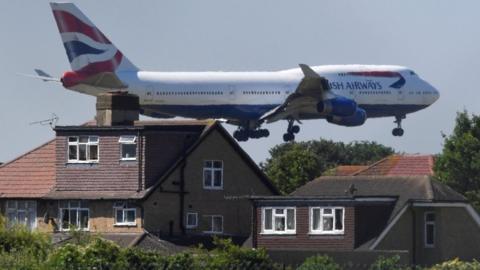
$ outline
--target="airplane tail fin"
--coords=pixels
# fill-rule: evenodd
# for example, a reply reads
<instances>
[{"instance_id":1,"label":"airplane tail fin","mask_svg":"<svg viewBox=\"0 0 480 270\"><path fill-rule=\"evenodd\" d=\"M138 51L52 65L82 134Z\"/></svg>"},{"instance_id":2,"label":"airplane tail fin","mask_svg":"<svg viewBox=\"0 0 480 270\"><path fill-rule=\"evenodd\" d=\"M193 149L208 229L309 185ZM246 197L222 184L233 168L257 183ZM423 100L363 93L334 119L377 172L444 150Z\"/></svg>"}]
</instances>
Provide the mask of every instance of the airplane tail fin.
<instances>
[{"instance_id":1,"label":"airplane tail fin","mask_svg":"<svg viewBox=\"0 0 480 270\"><path fill-rule=\"evenodd\" d=\"M139 69L129 61L85 15L72 3L50 3L68 58L73 71L85 78L104 73L113 73L117 71L136 71Z\"/></svg>"}]
</instances>

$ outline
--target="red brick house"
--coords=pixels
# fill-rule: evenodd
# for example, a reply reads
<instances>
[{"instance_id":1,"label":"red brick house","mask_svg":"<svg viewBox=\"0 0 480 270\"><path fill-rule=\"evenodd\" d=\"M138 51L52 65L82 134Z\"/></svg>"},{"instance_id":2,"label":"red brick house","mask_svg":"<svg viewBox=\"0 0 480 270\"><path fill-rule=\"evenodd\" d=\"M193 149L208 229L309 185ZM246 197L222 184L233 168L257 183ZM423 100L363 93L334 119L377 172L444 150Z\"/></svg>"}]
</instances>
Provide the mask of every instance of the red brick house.
<instances>
[{"instance_id":1,"label":"red brick house","mask_svg":"<svg viewBox=\"0 0 480 270\"><path fill-rule=\"evenodd\" d=\"M288 196L257 197L253 200L255 212L253 246L266 248L273 258L281 262L295 264L314 254L325 253L335 257L340 263L356 265L357 269L370 264L380 255L388 256L399 254L405 264L428 265L456 257L467 260L480 258L478 247L480 240L480 217L463 196L435 180L432 176L414 174L430 174L431 170L426 170L431 159L426 156L421 157L423 165L418 161L420 156L392 156L358 172L353 176L325 176L314 180L301 187ZM406 165L412 161L415 168L409 171Z\"/></svg>"},{"instance_id":2,"label":"red brick house","mask_svg":"<svg viewBox=\"0 0 480 270\"><path fill-rule=\"evenodd\" d=\"M96 233L125 245L133 245L171 250L171 245L161 239L167 239L176 243L196 244L214 234L244 239L251 235L251 208L248 200L228 201L227 196L275 195L279 193L258 167L221 125L214 121L134 121L126 118L138 118L138 112L132 113L126 104L119 113L115 104L110 104L108 113L97 112L98 125L94 123L78 126L57 126L55 139L15 159L0 166L0 210L10 224L21 223L32 229L53 233L56 240L62 241L69 237L64 232L75 229ZM112 101L102 103L97 101L97 109Z\"/></svg>"}]
</instances>

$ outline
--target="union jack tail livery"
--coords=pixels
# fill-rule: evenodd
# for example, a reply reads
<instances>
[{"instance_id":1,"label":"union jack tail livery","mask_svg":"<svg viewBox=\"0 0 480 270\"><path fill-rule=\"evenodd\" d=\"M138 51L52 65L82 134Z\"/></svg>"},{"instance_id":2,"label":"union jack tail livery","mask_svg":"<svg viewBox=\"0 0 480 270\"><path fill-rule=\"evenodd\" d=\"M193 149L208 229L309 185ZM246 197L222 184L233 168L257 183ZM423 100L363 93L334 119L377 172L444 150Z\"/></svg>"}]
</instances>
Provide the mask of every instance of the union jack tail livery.
<instances>
[{"instance_id":1,"label":"union jack tail livery","mask_svg":"<svg viewBox=\"0 0 480 270\"><path fill-rule=\"evenodd\" d=\"M138 68L131 63L122 53L73 3L50 3L61 37L64 46L73 72L68 72L63 76L62 81L66 86L72 86L79 83L85 83L89 84L88 80L92 81L93 77L104 76L106 75L116 77L113 73L121 71L138 71ZM110 85L102 85L108 88L121 88L122 83L118 82ZM97 77L95 81L99 82ZM101 84L96 86L102 87Z\"/></svg>"}]
</instances>

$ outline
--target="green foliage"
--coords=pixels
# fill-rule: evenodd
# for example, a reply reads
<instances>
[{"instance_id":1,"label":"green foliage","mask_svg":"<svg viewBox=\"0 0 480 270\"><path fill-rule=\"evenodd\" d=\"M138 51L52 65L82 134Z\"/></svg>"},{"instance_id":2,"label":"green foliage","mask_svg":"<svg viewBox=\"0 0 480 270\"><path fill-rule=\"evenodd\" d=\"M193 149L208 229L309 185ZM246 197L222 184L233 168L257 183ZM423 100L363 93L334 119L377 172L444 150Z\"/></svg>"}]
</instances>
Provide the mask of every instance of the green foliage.
<instances>
[{"instance_id":1,"label":"green foliage","mask_svg":"<svg viewBox=\"0 0 480 270\"><path fill-rule=\"evenodd\" d=\"M85 266L83 257L84 253L84 248L80 246L73 244L69 243L54 250L50 255L45 263L48 269L57 269L74 270L81 269Z\"/></svg>"},{"instance_id":2,"label":"green foliage","mask_svg":"<svg viewBox=\"0 0 480 270\"><path fill-rule=\"evenodd\" d=\"M471 262L464 262L460 261L459 258L444 262L440 264L435 265L428 269L429 270L480 270L480 262L475 260Z\"/></svg>"},{"instance_id":3,"label":"green foliage","mask_svg":"<svg viewBox=\"0 0 480 270\"><path fill-rule=\"evenodd\" d=\"M117 264L117 269L130 269L147 270L164 269L168 262L166 258L162 256L157 253L144 251L136 248L127 248L123 250L120 256L120 260Z\"/></svg>"},{"instance_id":4,"label":"green foliage","mask_svg":"<svg viewBox=\"0 0 480 270\"><path fill-rule=\"evenodd\" d=\"M19 252L23 252L30 255L37 260L41 260L45 259L47 255L51 248L50 240L48 235L42 233L36 232L31 232L23 226L19 226L8 228L4 226L0 228L0 252L12 253Z\"/></svg>"},{"instance_id":5,"label":"green foliage","mask_svg":"<svg viewBox=\"0 0 480 270\"><path fill-rule=\"evenodd\" d=\"M192 254L188 253L184 252L186 253L181 253L170 256L168 260L167 266L164 270L177 270L192 269L192 270L196 269L200 269L196 263L196 262Z\"/></svg>"},{"instance_id":6,"label":"green foliage","mask_svg":"<svg viewBox=\"0 0 480 270\"><path fill-rule=\"evenodd\" d=\"M396 256L388 257L381 256L370 266L369 270L405 270L410 269L400 264L400 256L398 255L394 255Z\"/></svg>"},{"instance_id":7,"label":"green foliage","mask_svg":"<svg viewBox=\"0 0 480 270\"><path fill-rule=\"evenodd\" d=\"M480 199L480 116L472 115L470 116L466 110L457 114L455 127L451 136L445 136L443 149L441 154L437 157L434 168L435 174L438 179L464 195L479 209Z\"/></svg>"},{"instance_id":8,"label":"green foliage","mask_svg":"<svg viewBox=\"0 0 480 270\"><path fill-rule=\"evenodd\" d=\"M264 171L275 184L282 193L287 194L311 180L321 175L329 169L333 168L339 165L365 165L370 164L394 153L393 149L374 142L363 141L346 144L342 142L334 142L330 140L321 139L304 142L297 142L285 143L275 146L269 151L271 157L260 165Z\"/></svg>"},{"instance_id":9,"label":"green foliage","mask_svg":"<svg viewBox=\"0 0 480 270\"><path fill-rule=\"evenodd\" d=\"M303 263L303 264L298 267L297 270L341 270L342 268L330 257L326 255L317 255L307 258Z\"/></svg>"}]
</instances>

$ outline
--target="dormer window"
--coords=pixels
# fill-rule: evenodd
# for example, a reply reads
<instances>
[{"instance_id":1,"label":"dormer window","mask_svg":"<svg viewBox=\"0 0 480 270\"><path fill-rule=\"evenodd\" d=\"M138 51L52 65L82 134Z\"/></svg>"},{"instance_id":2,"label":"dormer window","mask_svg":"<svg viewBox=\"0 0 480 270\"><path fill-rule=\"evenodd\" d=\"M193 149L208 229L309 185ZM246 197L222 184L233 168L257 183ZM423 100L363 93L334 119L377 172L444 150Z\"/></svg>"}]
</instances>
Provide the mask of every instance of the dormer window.
<instances>
[{"instance_id":1,"label":"dormer window","mask_svg":"<svg viewBox=\"0 0 480 270\"><path fill-rule=\"evenodd\" d=\"M132 135L127 135L129 136L121 136L119 140L120 146L121 156L121 160L136 160L137 156L137 137Z\"/></svg>"},{"instance_id":2,"label":"dormer window","mask_svg":"<svg viewBox=\"0 0 480 270\"><path fill-rule=\"evenodd\" d=\"M99 149L98 145L99 141L99 136L69 136L68 139L68 161L74 163L87 163L98 162L99 153Z\"/></svg>"}]
</instances>

